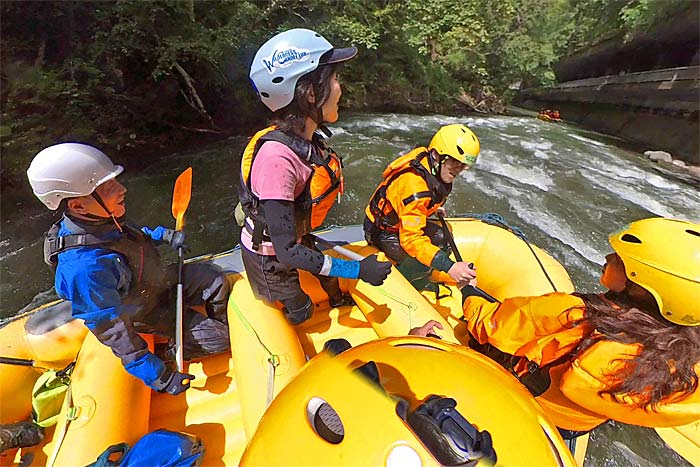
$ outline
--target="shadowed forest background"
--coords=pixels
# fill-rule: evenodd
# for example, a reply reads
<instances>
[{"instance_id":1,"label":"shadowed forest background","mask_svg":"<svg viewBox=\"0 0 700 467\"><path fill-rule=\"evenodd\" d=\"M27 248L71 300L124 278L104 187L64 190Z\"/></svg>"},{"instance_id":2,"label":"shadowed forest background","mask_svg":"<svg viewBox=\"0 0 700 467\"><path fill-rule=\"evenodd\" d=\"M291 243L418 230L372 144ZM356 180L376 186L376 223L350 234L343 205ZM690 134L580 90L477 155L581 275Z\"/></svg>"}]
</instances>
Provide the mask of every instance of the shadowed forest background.
<instances>
[{"instance_id":1,"label":"shadowed forest background","mask_svg":"<svg viewBox=\"0 0 700 467\"><path fill-rule=\"evenodd\" d=\"M248 79L249 65L257 48L276 32L299 26L317 30L336 46L357 45L360 57L340 69L344 108L365 111L460 114L471 110L467 104L482 102L486 111L500 113L519 86L547 85L556 82L551 66L560 58L614 35L629 37L688 7L688 2L637 0L354 0L86 1L4 1L0 5L2 34L0 142L2 146L2 189L24 182L24 171L36 151L55 142L77 140L98 146L119 160L138 158L143 151L161 148L166 151L206 139L249 133L270 115L256 98Z\"/></svg>"}]
</instances>

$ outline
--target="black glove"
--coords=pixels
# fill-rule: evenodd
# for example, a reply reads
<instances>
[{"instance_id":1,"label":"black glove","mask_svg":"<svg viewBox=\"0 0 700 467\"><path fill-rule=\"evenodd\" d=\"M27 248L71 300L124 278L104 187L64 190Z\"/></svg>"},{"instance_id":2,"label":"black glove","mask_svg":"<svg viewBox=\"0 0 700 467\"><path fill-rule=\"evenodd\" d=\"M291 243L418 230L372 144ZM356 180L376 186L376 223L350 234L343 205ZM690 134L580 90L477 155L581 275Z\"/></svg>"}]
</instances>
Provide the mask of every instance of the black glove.
<instances>
[{"instance_id":1,"label":"black glove","mask_svg":"<svg viewBox=\"0 0 700 467\"><path fill-rule=\"evenodd\" d=\"M184 231L180 230L164 229L162 237L163 241L169 244L174 250L178 250L178 248L182 247L184 251L188 251L189 247L185 243L185 235Z\"/></svg>"},{"instance_id":2,"label":"black glove","mask_svg":"<svg viewBox=\"0 0 700 467\"><path fill-rule=\"evenodd\" d=\"M376 286L381 285L389 274L391 270L392 263L388 261L378 261L376 255L371 255L360 261L360 268L358 277L362 280Z\"/></svg>"},{"instance_id":3,"label":"black glove","mask_svg":"<svg viewBox=\"0 0 700 467\"><path fill-rule=\"evenodd\" d=\"M190 381L194 379L194 375L170 370L166 368L163 374L157 380L152 383L152 387L160 392L166 392L172 395L177 395L190 388Z\"/></svg>"}]
</instances>

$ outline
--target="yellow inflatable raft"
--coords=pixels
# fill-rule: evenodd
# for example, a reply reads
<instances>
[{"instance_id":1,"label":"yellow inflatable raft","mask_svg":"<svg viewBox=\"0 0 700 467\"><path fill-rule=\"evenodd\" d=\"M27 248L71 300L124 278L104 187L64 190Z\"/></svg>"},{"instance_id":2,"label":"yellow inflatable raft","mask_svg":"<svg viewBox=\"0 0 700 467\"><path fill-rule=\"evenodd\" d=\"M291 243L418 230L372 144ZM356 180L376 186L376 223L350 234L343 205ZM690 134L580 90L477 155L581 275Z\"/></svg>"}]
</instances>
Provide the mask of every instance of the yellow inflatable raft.
<instances>
[{"instance_id":1,"label":"yellow inflatable raft","mask_svg":"<svg viewBox=\"0 0 700 467\"><path fill-rule=\"evenodd\" d=\"M538 405L524 388L502 368L467 348L434 339L407 336L374 341L348 350L334 357L327 353L315 357L279 395L265 414L241 461L241 466L267 466L294 465L317 466L349 466L366 465L391 467L461 465L481 460L483 465L511 465L576 465L554 426L545 418ZM453 399L459 412L475 430L460 437L453 420L444 412L433 419L416 410L432 396ZM373 361L379 373L379 385L354 370ZM484 440L483 431L488 431L489 442ZM460 463L448 463L450 458Z\"/></svg>"},{"instance_id":2,"label":"yellow inflatable raft","mask_svg":"<svg viewBox=\"0 0 700 467\"><path fill-rule=\"evenodd\" d=\"M478 354L448 345L466 342L458 320L461 315L459 292L448 287L452 297L418 292L395 270L379 288L357 281L341 281L341 286L350 292L358 306L331 308L318 282L312 276L301 273L302 286L312 297L316 306L313 318L297 327L289 326L279 310L254 298L247 282L238 249L196 260L213 262L229 273L234 284L229 306L232 352L186 362L185 371L196 375L190 390L176 397L144 390L145 386L125 372L109 349L94 342L92 335L82 344L87 332L80 322L66 318L45 327L48 331L38 337L27 337L27 324L33 315L59 316L63 301L16 319L0 329L0 343L7 356L51 363L44 367L61 368L81 351L73 372L72 395L55 430L47 432L46 445L20 451L14 460L37 465L73 466L90 464L110 444L135 441L143 432L163 428L199 435L206 448L203 465L238 465L249 441L257 436L261 418L286 405L275 400L292 381L298 388L322 383L319 373L302 371L331 338L344 338L355 346L381 338L407 335L408 330L431 319L444 323L443 341L430 341L429 348L444 346L443 351L430 350L446 358L446 364L431 373L435 384L424 389L463 401L459 408L471 424L484 419L468 410L467 401L487 401L496 425L504 413L511 425L516 423L514 412L523 414L522 423L537 423L555 442L541 436L524 455L544 460L539 465L568 465L568 452L560 450L558 435L542 424L540 411L532 421L533 411L513 412L509 404L515 401L530 408L534 401L524 390L502 393L503 409L492 401L495 392L482 385L464 385L470 378L451 373L460 364L447 361L471 362L479 367L479 374L494 373L495 382L507 377L501 369ZM571 291L571 283L564 269L542 250L527 245L508 231L476 220L456 219L449 221L463 257L475 263L479 271L479 286L499 299L509 296L551 292L553 283L561 291ZM38 374L35 368L22 367L23 373L7 392L3 386L3 421L10 422L29 413L31 387ZM418 372L413 374L409 358L396 370L381 372L382 383L388 391L414 403L425 395L423 390L416 392ZM365 245L360 225L319 232L322 237L363 255L376 251ZM515 454L502 454L498 465L520 465L531 462L527 456L516 462ZM490 424L496 451L508 450L504 436ZM0 365L0 381L12 380L16 366ZM437 381L453 381L457 376L465 389L453 393L452 386L441 386ZM399 390L385 380L388 376L411 383ZM348 465L362 464L367 454L355 451ZM362 417L377 427L386 417L373 418L362 411ZM314 462L305 458L284 465L306 465ZM5 418L7 406L19 408ZM553 452L566 462L557 464ZM400 347L410 354L411 345Z\"/></svg>"},{"instance_id":3,"label":"yellow inflatable raft","mask_svg":"<svg viewBox=\"0 0 700 467\"><path fill-rule=\"evenodd\" d=\"M0 395L2 402L0 413L0 424L12 423L27 419L31 414L31 390L38 376L46 369L63 369L74 360L88 331L82 322L72 318L69 302L57 301L39 307L32 311L10 319L0 330L0 356L8 360L24 360L24 364L0 364Z\"/></svg>"}]
</instances>

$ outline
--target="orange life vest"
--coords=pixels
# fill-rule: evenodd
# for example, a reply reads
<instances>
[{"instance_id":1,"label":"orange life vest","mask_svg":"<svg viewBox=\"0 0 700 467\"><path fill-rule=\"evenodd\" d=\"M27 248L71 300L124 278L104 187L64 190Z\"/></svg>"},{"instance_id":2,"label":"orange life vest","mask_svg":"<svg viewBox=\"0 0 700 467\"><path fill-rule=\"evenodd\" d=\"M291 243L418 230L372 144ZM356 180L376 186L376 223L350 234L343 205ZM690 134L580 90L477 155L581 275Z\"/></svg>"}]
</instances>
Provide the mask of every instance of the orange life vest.
<instances>
[{"instance_id":1,"label":"orange life vest","mask_svg":"<svg viewBox=\"0 0 700 467\"><path fill-rule=\"evenodd\" d=\"M430 198L429 208L435 210L444 203L451 190L452 185L440 181L436 176L432 174L428 166L429 151L424 147L418 147L390 163L382 174L383 180L373 194L365 211L368 218L378 228L394 232L398 231L399 218L397 212L387 198L387 188L401 175L408 172L412 172L420 176L426 183L428 190L409 194L403 201L404 205L421 198Z\"/></svg>"},{"instance_id":2,"label":"orange life vest","mask_svg":"<svg viewBox=\"0 0 700 467\"><path fill-rule=\"evenodd\" d=\"M323 224L328 212L336 201L344 192L344 178L342 172L343 167L341 158L328 146L325 151L327 159L321 165L313 165L313 174L310 181L311 205L311 228L315 229Z\"/></svg>"},{"instance_id":3,"label":"orange life vest","mask_svg":"<svg viewBox=\"0 0 700 467\"><path fill-rule=\"evenodd\" d=\"M342 159L325 142L319 134L315 133L311 142L300 137L277 130L275 126L271 126L257 132L250 140L245 148L241 164L239 198L244 212L253 222L252 236L254 249L258 248L261 241L269 241L266 231L266 223L259 208L261 200L251 191L250 176L255 158L261 146L268 141L280 142L291 149L300 159L312 169L311 175L307 180L303 192L294 200L296 232L299 238L322 224L335 201L344 191L344 181L342 171ZM251 229L246 221L245 228Z\"/></svg>"}]
</instances>

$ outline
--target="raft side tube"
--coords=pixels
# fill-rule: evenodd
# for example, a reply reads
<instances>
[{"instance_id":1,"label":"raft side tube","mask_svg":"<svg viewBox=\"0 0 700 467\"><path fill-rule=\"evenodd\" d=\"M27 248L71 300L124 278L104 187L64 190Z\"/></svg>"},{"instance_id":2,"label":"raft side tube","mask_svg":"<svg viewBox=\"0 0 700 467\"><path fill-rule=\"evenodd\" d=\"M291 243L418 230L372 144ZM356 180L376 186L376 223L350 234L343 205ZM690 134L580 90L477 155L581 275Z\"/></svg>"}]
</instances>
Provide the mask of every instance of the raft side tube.
<instances>
[{"instance_id":1,"label":"raft side tube","mask_svg":"<svg viewBox=\"0 0 700 467\"><path fill-rule=\"evenodd\" d=\"M281 310L255 297L249 283L243 275L234 283L228 304L228 318L232 358L246 435L252 436L263 414L270 402L307 361L297 335L292 326L288 323Z\"/></svg>"},{"instance_id":2,"label":"raft side tube","mask_svg":"<svg viewBox=\"0 0 700 467\"><path fill-rule=\"evenodd\" d=\"M40 307L33 311L15 319L10 320L0 328L0 356L33 361L33 366L24 366L0 363L0 396L3 402L0 414L0 424L8 424L28 419L31 415L31 401L33 385L45 368L59 370L64 368L75 359L88 331L83 322L72 317L70 302L60 300Z\"/></svg>"},{"instance_id":3,"label":"raft side tube","mask_svg":"<svg viewBox=\"0 0 700 467\"><path fill-rule=\"evenodd\" d=\"M71 376L70 399L66 397L52 441L43 449L50 461L55 456L54 467L71 467L91 464L108 446L124 442L132 445L148 431L149 421L151 389L140 380L126 372L120 360L112 352L110 348L100 343L93 334L89 333L86 337ZM153 348L152 339L148 346Z\"/></svg>"}]
</instances>

